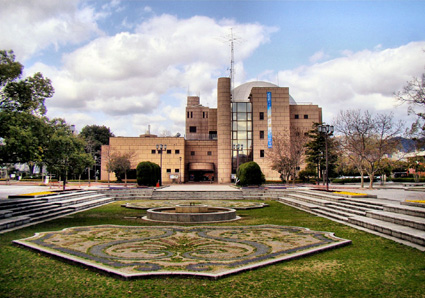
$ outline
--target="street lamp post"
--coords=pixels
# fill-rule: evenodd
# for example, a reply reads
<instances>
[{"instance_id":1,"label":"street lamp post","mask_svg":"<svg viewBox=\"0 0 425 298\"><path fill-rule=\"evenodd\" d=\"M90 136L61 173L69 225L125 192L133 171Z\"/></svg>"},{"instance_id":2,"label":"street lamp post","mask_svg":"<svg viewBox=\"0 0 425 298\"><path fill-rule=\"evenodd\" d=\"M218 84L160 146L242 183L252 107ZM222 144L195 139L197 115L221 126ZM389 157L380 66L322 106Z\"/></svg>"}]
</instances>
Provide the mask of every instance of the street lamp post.
<instances>
[{"instance_id":1,"label":"street lamp post","mask_svg":"<svg viewBox=\"0 0 425 298\"><path fill-rule=\"evenodd\" d=\"M166 145L161 144L157 144L156 147L157 150L160 155L160 186L162 186L162 152L165 151L166 151Z\"/></svg>"},{"instance_id":2,"label":"street lamp post","mask_svg":"<svg viewBox=\"0 0 425 298\"><path fill-rule=\"evenodd\" d=\"M242 152L243 148L243 144L234 144L233 147L234 150L235 148L237 153L237 157L236 162L237 160L236 168L236 172L237 174L237 170L239 166L239 150L241 150Z\"/></svg>"},{"instance_id":3,"label":"street lamp post","mask_svg":"<svg viewBox=\"0 0 425 298\"><path fill-rule=\"evenodd\" d=\"M179 158L180 162L179 177L179 182L181 185L181 178L182 172L181 167L182 157Z\"/></svg>"},{"instance_id":4,"label":"street lamp post","mask_svg":"<svg viewBox=\"0 0 425 298\"><path fill-rule=\"evenodd\" d=\"M319 133L323 133L325 137L325 149L326 167L326 189L328 192L329 188L329 184L328 173L329 175L328 166L328 137L332 135L333 135L334 129L334 127L329 125L318 125L318 129Z\"/></svg>"}]
</instances>

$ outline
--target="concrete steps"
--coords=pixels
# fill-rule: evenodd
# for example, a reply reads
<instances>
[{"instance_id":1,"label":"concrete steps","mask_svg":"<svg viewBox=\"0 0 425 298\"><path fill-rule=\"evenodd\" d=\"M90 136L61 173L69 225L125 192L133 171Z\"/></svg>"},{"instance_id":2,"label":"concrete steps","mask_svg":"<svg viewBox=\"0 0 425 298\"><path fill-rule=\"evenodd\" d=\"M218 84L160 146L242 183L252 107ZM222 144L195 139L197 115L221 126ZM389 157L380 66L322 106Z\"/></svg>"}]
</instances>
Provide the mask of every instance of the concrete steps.
<instances>
[{"instance_id":1,"label":"concrete steps","mask_svg":"<svg viewBox=\"0 0 425 298\"><path fill-rule=\"evenodd\" d=\"M136 200L151 199L154 189L152 188L121 188L119 189L111 189L99 190L98 192L106 195L118 201L121 200Z\"/></svg>"},{"instance_id":2,"label":"concrete steps","mask_svg":"<svg viewBox=\"0 0 425 298\"><path fill-rule=\"evenodd\" d=\"M243 195L241 191L154 191L152 195L152 199L157 200L189 200L187 201L194 200L215 200L213 199L222 200L233 200L244 199Z\"/></svg>"},{"instance_id":3,"label":"concrete steps","mask_svg":"<svg viewBox=\"0 0 425 298\"><path fill-rule=\"evenodd\" d=\"M372 219L374 218L356 217L350 217L348 221L349 223L369 229L399 239L425 247L425 232L413 228L398 224L396 224L382 220Z\"/></svg>"},{"instance_id":4,"label":"concrete steps","mask_svg":"<svg viewBox=\"0 0 425 298\"><path fill-rule=\"evenodd\" d=\"M367 217L397 224L409 227L420 230L425 231L425 218L407 215L399 213L390 212L384 211L371 211L367 212Z\"/></svg>"},{"instance_id":5,"label":"concrete steps","mask_svg":"<svg viewBox=\"0 0 425 298\"><path fill-rule=\"evenodd\" d=\"M6 232L7 230L14 229L22 225L33 224L62 216L89 208L106 204L113 201L113 198L110 198L103 194L100 194L93 191L76 191L74 192L68 192L56 195L36 198L8 199L0 201L0 233Z\"/></svg>"},{"instance_id":6,"label":"concrete steps","mask_svg":"<svg viewBox=\"0 0 425 298\"><path fill-rule=\"evenodd\" d=\"M318 191L292 191L287 193L284 197L279 198L280 202L317 215L322 216L378 233L379 235L393 239L398 239L400 242L408 244L425 251L425 208L404 205L393 202L370 198L353 198L341 197Z\"/></svg>"}]
</instances>

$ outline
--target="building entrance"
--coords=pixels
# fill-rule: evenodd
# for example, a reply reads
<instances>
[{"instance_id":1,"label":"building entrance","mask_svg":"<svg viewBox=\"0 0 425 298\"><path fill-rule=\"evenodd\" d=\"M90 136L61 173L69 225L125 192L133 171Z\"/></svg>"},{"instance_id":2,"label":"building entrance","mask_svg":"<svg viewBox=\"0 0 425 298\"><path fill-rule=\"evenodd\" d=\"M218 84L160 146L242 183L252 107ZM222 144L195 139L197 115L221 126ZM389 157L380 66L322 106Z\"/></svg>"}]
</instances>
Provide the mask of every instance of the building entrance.
<instances>
[{"instance_id":1,"label":"building entrance","mask_svg":"<svg viewBox=\"0 0 425 298\"><path fill-rule=\"evenodd\" d=\"M189 178L188 180L192 182L207 182L205 181L211 182L215 181L215 168L213 163L189 163L188 168Z\"/></svg>"}]
</instances>

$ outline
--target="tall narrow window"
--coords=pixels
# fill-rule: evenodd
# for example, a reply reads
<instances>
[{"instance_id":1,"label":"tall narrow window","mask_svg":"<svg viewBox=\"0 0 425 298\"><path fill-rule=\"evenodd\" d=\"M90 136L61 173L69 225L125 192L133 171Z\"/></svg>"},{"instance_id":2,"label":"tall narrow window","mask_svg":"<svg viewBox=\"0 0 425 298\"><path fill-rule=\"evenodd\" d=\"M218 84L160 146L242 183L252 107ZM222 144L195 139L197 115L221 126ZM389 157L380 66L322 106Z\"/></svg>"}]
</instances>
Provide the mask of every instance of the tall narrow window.
<instances>
[{"instance_id":1,"label":"tall narrow window","mask_svg":"<svg viewBox=\"0 0 425 298\"><path fill-rule=\"evenodd\" d=\"M259 120L264 120L264 112L259 112Z\"/></svg>"},{"instance_id":2,"label":"tall narrow window","mask_svg":"<svg viewBox=\"0 0 425 298\"><path fill-rule=\"evenodd\" d=\"M264 150L260 150L260 157L263 158L264 156Z\"/></svg>"},{"instance_id":3,"label":"tall narrow window","mask_svg":"<svg viewBox=\"0 0 425 298\"><path fill-rule=\"evenodd\" d=\"M261 138L259 139L264 139L264 131L260 131L259 133L260 133L259 137Z\"/></svg>"}]
</instances>

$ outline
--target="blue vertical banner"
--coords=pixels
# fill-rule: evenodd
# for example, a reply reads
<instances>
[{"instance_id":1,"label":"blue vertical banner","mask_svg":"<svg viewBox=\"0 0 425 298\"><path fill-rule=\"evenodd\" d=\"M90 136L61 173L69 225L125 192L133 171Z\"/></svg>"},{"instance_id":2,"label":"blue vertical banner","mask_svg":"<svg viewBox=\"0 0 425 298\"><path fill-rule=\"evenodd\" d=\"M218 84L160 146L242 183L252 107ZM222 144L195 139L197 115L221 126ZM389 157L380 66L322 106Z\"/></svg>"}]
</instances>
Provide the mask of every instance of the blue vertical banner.
<instances>
[{"instance_id":1,"label":"blue vertical banner","mask_svg":"<svg viewBox=\"0 0 425 298\"><path fill-rule=\"evenodd\" d=\"M267 92L267 116L268 134L268 148L272 148L272 94L271 92Z\"/></svg>"}]
</instances>

